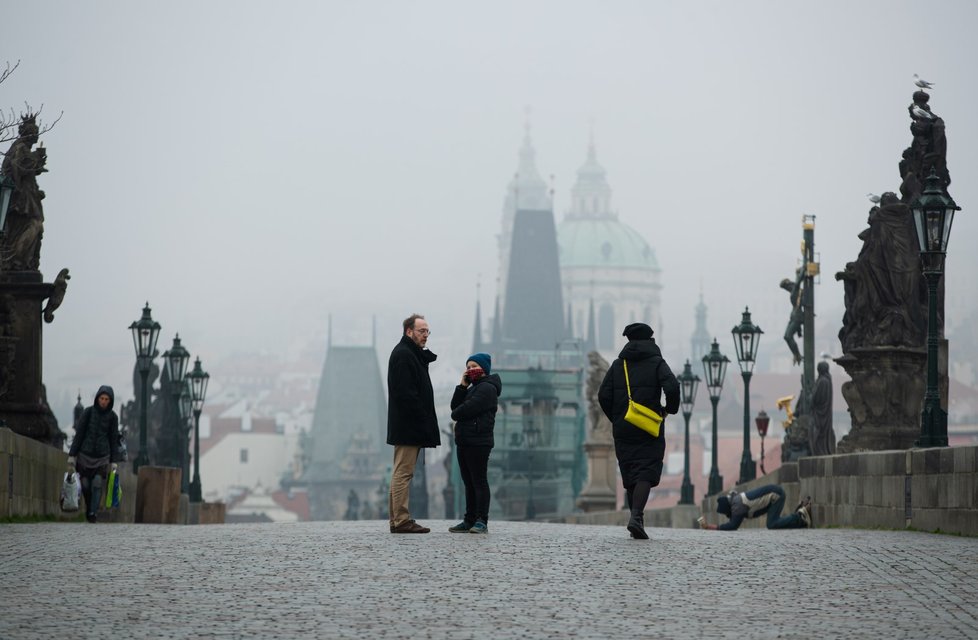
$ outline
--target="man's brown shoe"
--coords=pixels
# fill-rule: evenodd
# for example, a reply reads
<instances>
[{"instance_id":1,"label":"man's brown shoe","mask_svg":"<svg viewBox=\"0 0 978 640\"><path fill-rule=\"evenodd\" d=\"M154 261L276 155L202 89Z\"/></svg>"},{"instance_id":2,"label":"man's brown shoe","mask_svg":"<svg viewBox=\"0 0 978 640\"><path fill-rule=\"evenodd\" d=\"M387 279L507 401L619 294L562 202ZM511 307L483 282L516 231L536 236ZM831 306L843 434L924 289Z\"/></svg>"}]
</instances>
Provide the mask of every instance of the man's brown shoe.
<instances>
[{"instance_id":1,"label":"man's brown shoe","mask_svg":"<svg viewBox=\"0 0 978 640\"><path fill-rule=\"evenodd\" d=\"M429 528L421 526L413 520L410 520L392 529L392 533L422 534L431 532Z\"/></svg>"}]
</instances>

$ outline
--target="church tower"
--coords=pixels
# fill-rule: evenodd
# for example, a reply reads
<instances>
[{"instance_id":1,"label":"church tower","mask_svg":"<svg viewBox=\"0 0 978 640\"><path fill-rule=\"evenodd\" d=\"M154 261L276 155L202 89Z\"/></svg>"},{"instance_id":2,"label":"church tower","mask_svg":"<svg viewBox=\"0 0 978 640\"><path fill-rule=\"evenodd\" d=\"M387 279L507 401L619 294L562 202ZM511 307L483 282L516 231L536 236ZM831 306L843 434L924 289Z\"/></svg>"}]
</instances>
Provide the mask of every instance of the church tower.
<instances>
[{"instance_id":1,"label":"church tower","mask_svg":"<svg viewBox=\"0 0 978 640\"><path fill-rule=\"evenodd\" d=\"M706 355L710 352L711 346L711 336L706 326L706 322L707 308L703 300L703 296L701 291L699 302L696 306L695 313L695 328L691 338L691 345L692 363L696 366L702 359Z\"/></svg>"},{"instance_id":2,"label":"church tower","mask_svg":"<svg viewBox=\"0 0 978 640\"><path fill-rule=\"evenodd\" d=\"M640 321L652 325L658 340L662 334L660 300L660 270L653 249L638 232L620 221L618 214L612 207L612 190L607 180L605 169L598 162L593 134L589 141L585 162L577 172L577 179L571 190L571 205L558 229L561 278L564 298L576 312L573 321L574 335L582 337L593 333L596 349L608 359L614 358L624 341L620 333L627 324ZM593 314L595 320L589 320L588 314Z\"/></svg>"},{"instance_id":3,"label":"church tower","mask_svg":"<svg viewBox=\"0 0 978 640\"><path fill-rule=\"evenodd\" d=\"M502 211L502 227L498 240L499 256L498 281L504 289L508 284L514 220L517 209L536 210L550 210L552 206L551 199L546 182L542 178L536 166L535 150L532 142L528 108L527 110L523 141L520 150L517 170L508 185ZM505 311L506 303L505 290L497 292L499 306L496 317L501 318Z\"/></svg>"}]
</instances>

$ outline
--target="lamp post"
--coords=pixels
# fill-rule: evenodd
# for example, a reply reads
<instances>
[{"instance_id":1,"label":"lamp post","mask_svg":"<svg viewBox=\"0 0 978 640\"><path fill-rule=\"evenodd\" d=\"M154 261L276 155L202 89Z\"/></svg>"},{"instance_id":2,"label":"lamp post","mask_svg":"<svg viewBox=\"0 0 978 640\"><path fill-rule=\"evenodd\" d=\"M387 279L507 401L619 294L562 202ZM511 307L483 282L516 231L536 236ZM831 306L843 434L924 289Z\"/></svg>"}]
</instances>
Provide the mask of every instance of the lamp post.
<instances>
[{"instance_id":1,"label":"lamp post","mask_svg":"<svg viewBox=\"0 0 978 640\"><path fill-rule=\"evenodd\" d=\"M182 474L181 487L181 493L185 493L189 494L190 472L189 465L189 437L192 426L192 420L193 416L191 392L189 385L189 380L185 378L179 400L180 430L180 454Z\"/></svg>"},{"instance_id":2,"label":"lamp post","mask_svg":"<svg viewBox=\"0 0 978 640\"><path fill-rule=\"evenodd\" d=\"M182 446L183 439L182 434L184 427L185 420L181 419L180 413L181 405L180 398L185 386L185 379L190 353L182 346L178 333L174 338L171 348L163 354L164 365L166 369L168 380L168 390L172 398L172 415L168 416L170 427L174 435L178 447ZM182 472L181 481L181 492L187 492L187 470L183 468L183 452L179 454Z\"/></svg>"},{"instance_id":3,"label":"lamp post","mask_svg":"<svg viewBox=\"0 0 978 640\"><path fill-rule=\"evenodd\" d=\"M927 375L927 383L921 420L921 434L915 445L919 447L942 447L948 445L947 430L947 413L941 408L938 387L938 329L937 314L939 281L943 274L947 245L955 211L961 210L946 192L936 171L932 166L930 173L926 179L923 191L911 204L920 253L923 274L927 282L928 296Z\"/></svg>"},{"instance_id":4,"label":"lamp post","mask_svg":"<svg viewBox=\"0 0 978 640\"><path fill-rule=\"evenodd\" d=\"M684 473L679 504L694 505L694 487L691 482L689 469L690 465L689 444L689 426L698 385L700 378L691 372L691 363L687 359L682 373L678 376L681 392L681 407L685 421L684 444Z\"/></svg>"},{"instance_id":5,"label":"lamp post","mask_svg":"<svg viewBox=\"0 0 978 640\"><path fill-rule=\"evenodd\" d=\"M760 466L762 474L766 475L766 472L764 464L764 439L768 431L770 419L767 413L762 409L755 419L757 430L761 438L761 455Z\"/></svg>"},{"instance_id":6,"label":"lamp post","mask_svg":"<svg viewBox=\"0 0 978 640\"><path fill-rule=\"evenodd\" d=\"M202 494L199 469L199 427L200 417L205 399L209 378L209 374L203 371L199 357L195 360L194 369L186 376L189 382L192 407L194 418L194 451L193 455L194 465L194 476L189 488L189 502L198 503L202 502Z\"/></svg>"},{"instance_id":7,"label":"lamp post","mask_svg":"<svg viewBox=\"0 0 978 640\"><path fill-rule=\"evenodd\" d=\"M524 429L524 439L527 447L528 455L527 473L528 479L528 497L525 518L527 520L533 520L536 516L533 485L533 476L534 472L533 465L534 450L538 444L539 429L534 424L532 417L528 419Z\"/></svg>"},{"instance_id":8,"label":"lamp post","mask_svg":"<svg viewBox=\"0 0 978 640\"><path fill-rule=\"evenodd\" d=\"M752 323L749 310L745 307L740 325L735 326L732 330L737 360L740 366L744 383L744 408L743 449L738 484L743 483L756 478L756 465L751 456L750 445L750 424L749 385L756 357L761 329Z\"/></svg>"},{"instance_id":9,"label":"lamp post","mask_svg":"<svg viewBox=\"0 0 978 640\"><path fill-rule=\"evenodd\" d=\"M708 485L708 495L713 495L722 491L723 479L719 474L717 459L718 454L717 419L717 410L726 370L729 359L720 353L718 342L714 339L709 353L702 358L706 381L712 405L712 462Z\"/></svg>"},{"instance_id":10,"label":"lamp post","mask_svg":"<svg viewBox=\"0 0 978 640\"><path fill-rule=\"evenodd\" d=\"M138 321L132 323L129 328L132 334L141 380L141 391L139 437L139 452L133 463L133 471L138 474L139 467L149 464L147 445L148 377L153 358L157 355L156 346L161 327L159 323L153 320L151 316L151 310L147 302L143 309L142 316Z\"/></svg>"},{"instance_id":11,"label":"lamp post","mask_svg":"<svg viewBox=\"0 0 978 640\"><path fill-rule=\"evenodd\" d=\"M4 236L5 224L9 205L12 194L15 188L13 181L6 175L0 174L0 238Z\"/></svg>"}]
</instances>

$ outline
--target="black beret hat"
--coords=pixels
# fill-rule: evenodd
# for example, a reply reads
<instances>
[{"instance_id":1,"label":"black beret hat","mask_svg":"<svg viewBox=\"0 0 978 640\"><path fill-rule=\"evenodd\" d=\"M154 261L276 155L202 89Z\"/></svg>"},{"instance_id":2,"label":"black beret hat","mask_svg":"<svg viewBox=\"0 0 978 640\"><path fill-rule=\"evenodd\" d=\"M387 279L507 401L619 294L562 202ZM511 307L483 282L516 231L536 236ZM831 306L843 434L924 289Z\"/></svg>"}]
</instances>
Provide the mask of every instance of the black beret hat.
<instances>
[{"instance_id":1,"label":"black beret hat","mask_svg":"<svg viewBox=\"0 0 978 640\"><path fill-rule=\"evenodd\" d=\"M630 340L647 340L652 338L654 332L650 326L644 323L635 323L627 325L625 328L622 335L626 337Z\"/></svg>"}]
</instances>

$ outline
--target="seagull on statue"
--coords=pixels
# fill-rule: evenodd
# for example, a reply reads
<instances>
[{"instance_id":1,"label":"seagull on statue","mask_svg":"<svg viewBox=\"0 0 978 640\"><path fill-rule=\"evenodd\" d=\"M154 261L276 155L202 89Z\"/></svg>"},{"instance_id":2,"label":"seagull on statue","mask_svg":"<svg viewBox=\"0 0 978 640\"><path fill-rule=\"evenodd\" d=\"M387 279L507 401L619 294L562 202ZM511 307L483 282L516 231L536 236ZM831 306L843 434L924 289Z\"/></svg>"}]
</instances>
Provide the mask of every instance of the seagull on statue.
<instances>
[{"instance_id":1,"label":"seagull on statue","mask_svg":"<svg viewBox=\"0 0 978 640\"><path fill-rule=\"evenodd\" d=\"M877 204L881 201L881 197L878 195L871 193L867 193L866 195L869 200L875 204Z\"/></svg>"},{"instance_id":2,"label":"seagull on statue","mask_svg":"<svg viewBox=\"0 0 978 640\"><path fill-rule=\"evenodd\" d=\"M921 78L915 73L913 76L915 80L915 85L922 89L929 89L933 87L933 83L927 81Z\"/></svg>"},{"instance_id":3,"label":"seagull on statue","mask_svg":"<svg viewBox=\"0 0 978 640\"><path fill-rule=\"evenodd\" d=\"M928 111L923 109L916 105L912 106L912 112L916 117L929 120L933 120L936 116Z\"/></svg>"}]
</instances>

